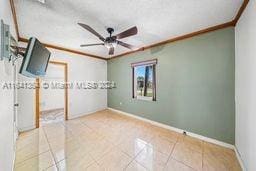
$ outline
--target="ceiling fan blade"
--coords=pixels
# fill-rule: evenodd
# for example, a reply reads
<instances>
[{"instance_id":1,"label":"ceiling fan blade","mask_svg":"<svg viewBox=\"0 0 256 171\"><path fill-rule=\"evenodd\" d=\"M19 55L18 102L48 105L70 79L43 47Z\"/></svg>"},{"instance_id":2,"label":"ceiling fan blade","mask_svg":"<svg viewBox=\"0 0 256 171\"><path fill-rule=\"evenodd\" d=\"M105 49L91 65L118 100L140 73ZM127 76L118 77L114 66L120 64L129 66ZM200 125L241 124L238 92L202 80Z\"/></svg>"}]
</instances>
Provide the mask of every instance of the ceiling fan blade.
<instances>
[{"instance_id":1,"label":"ceiling fan blade","mask_svg":"<svg viewBox=\"0 0 256 171\"><path fill-rule=\"evenodd\" d=\"M109 50L109 55L113 55L114 53L114 47L111 47Z\"/></svg>"},{"instance_id":2,"label":"ceiling fan blade","mask_svg":"<svg viewBox=\"0 0 256 171\"><path fill-rule=\"evenodd\" d=\"M79 25L85 29L93 34L99 38L100 40L105 41L104 37L102 36L94 30L94 29L87 25L82 23L78 23L78 25Z\"/></svg>"},{"instance_id":3,"label":"ceiling fan blade","mask_svg":"<svg viewBox=\"0 0 256 171\"><path fill-rule=\"evenodd\" d=\"M120 39L134 35L136 35L138 31L136 26L133 27L125 31L120 33L113 37L116 37L116 39Z\"/></svg>"},{"instance_id":4,"label":"ceiling fan blade","mask_svg":"<svg viewBox=\"0 0 256 171\"><path fill-rule=\"evenodd\" d=\"M93 44L83 44L79 46L81 47L86 47L91 46L104 45L104 43L97 43Z\"/></svg>"},{"instance_id":5,"label":"ceiling fan blade","mask_svg":"<svg viewBox=\"0 0 256 171\"><path fill-rule=\"evenodd\" d=\"M119 45L120 45L129 49L134 50L136 48L132 45L128 44L121 41L117 41Z\"/></svg>"}]
</instances>

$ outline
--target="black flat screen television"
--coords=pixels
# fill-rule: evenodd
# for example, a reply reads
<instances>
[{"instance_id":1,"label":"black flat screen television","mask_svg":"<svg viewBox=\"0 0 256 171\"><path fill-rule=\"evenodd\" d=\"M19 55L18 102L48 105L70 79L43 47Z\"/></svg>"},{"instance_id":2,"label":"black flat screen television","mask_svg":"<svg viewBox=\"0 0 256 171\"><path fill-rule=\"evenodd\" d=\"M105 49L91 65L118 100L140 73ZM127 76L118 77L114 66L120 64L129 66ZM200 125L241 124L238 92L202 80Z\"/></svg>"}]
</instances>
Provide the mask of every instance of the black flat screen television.
<instances>
[{"instance_id":1,"label":"black flat screen television","mask_svg":"<svg viewBox=\"0 0 256 171\"><path fill-rule=\"evenodd\" d=\"M23 61L20 69L20 73L25 76L32 77L40 77L45 75L46 73L47 68L51 53L50 52L44 45L39 42L39 40L33 37L31 38L30 38L27 46Z\"/></svg>"}]
</instances>

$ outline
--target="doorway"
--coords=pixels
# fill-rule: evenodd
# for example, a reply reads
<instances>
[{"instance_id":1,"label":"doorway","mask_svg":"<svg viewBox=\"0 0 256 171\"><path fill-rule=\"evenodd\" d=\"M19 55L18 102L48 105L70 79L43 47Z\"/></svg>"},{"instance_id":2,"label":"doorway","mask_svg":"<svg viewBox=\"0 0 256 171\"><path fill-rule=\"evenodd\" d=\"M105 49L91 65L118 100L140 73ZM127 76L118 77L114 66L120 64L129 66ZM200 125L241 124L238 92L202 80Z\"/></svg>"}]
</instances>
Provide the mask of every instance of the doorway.
<instances>
[{"instance_id":1,"label":"doorway","mask_svg":"<svg viewBox=\"0 0 256 171\"><path fill-rule=\"evenodd\" d=\"M40 125L46 124L54 122L60 122L64 120L68 120L68 91L67 87L68 77L67 75L68 67L67 63L55 61L50 61L48 65L47 73L45 77L41 79L40 78L36 79L36 89L35 93L36 97L35 99L36 103L36 128L39 128ZM61 85L58 83L62 83L64 85L62 89L59 86Z\"/></svg>"}]
</instances>

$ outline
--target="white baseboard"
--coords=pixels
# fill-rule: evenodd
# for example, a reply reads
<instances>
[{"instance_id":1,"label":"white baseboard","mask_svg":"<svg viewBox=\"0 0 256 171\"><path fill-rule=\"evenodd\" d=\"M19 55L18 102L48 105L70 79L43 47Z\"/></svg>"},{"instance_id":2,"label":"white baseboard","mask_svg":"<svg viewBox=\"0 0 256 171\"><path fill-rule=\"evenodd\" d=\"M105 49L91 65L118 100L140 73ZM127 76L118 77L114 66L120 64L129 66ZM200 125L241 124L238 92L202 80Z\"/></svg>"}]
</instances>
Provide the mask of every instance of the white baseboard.
<instances>
[{"instance_id":1,"label":"white baseboard","mask_svg":"<svg viewBox=\"0 0 256 171\"><path fill-rule=\"evenodd\" d=\"M88 112L75 115L70 115L69 114L68 119L73 119L81 117L87 115L92 114L96 112L103 111L101 110L105 110L108 108L106 107L104 108L98 109L94 111L90 111ZM24 127L22 128L18 128L18 132L23 132L31 130L36 128L36 126L35 125L31 125L31 126Z\"/></svg>"},{"instance_id":2,"label":"white baseboard","mask_svg":"<svg viewBox=\"0 0 256 171\"><path fill-rule=\"evenodd\" d=\"M149 123L153 125L157 126L173 131L180 133L183 133L184 130L167 125L154 121L129 113L118 110L112 108L108 108L108 109L117 113L120 114L135 118L139 120L141 120ZM206 137L201 135L186 131L187 135L188 135L192 137L200 139L204 141L218 145L235 150L235 146L231 144L227 143L211 138Z\"/></svg>"},{"instance_id":3,"label":"white baseboard","mask_svg":"<svg viewBox=\"0 0 256 171\"><path fill-rule=\"evenodd\" d=\"M12 169L14 171L15 170L15 166L16 154L16 148L13 153L15 154L13 154L14 158L13 156Z\"/></svg>"},{"instance_id":4,"label":"white baseboard","mask_svg":"<svg viewBox=\"0 0 256 171\"><path fill-rule=\"evenodd\" d=\"M101 111L108 109L107 107L99 109L92 111L90 111L88 112L75 115L72 115L68 116L68 119L73 119L81 117L95 113Z\"/></svg>"},{"instance_id":5,"label":"white baseboard","mask_svg":"<svg viewBox=\"0 0 256 171\"><path fill-rule=\"evenodd\" d=\"M247 170L242 159L238 150L236 146L234 149L234 150L236 154L236 156L243 171L246 171Z\"/></svg>"},{"instance_id":6,"label":"white baseboard","mask_svg":"<svg viewBox=\"0 0 256 171\"><path fill-rule=\"evenodd\" d=\"M36 126L34 125L30 125L32 126L29 126L21 128L18 129L18 132L23 132L31 130L36 128Z\"/></svg>"}]
</instances>

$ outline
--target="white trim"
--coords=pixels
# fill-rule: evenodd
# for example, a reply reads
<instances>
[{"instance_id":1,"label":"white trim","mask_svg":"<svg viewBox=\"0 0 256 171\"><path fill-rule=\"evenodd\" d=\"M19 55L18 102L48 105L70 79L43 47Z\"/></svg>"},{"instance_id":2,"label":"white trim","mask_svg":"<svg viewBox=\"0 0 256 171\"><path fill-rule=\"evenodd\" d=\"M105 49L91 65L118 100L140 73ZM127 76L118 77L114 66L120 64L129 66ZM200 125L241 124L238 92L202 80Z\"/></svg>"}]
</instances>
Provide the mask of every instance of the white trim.
<instances>
[{"instance_id":1,"label":"white trim","mask_svg":"<svg viewBox=\"0 0 256 171\"><path fill-rule=\"evenodd\" d=\"M109 108L106 107L92 111L86 112L87 113L82 113L74 115L72 115L68 116L68 120L77 118L92 114L94 113L108 109Z\"/></svg>"},{"instance_id":2,"label":"white trim","mask_svg":"<svg viewBox=\"0 0 256 171\"><path fill-rule=\"evenodd\" d=\"M14 171L15 167L16 153L16 146L13 153L13 160L12 164L13 162L12 166L12 170ZM15 142L16 144L16 141Z\"/></svg>"},{"instance_id":3,"label":"white trim","mask_svg":"<svg viewBox=\"0 0 256 171\"><path fill-rule=\"evenodd\" d=\"M19 132L23 132L31 130L36 128L36 126L34 125L30 125L32 126L29 126L21 128L18 129Z\"/></svg>"},{"instance_id":4,"label":"white trim","mask_svg":"<svg viewBox=\"0 0 256 171\"><path fill-rule=\"evenodd\" d=\"M96 112L102 111L107 109L107 107L103 107L105 108L98 109L94 111L90 111L88 112L75 115L70 115L69 114L68 119L73 119L88 115L92 114ZM36 128L36 126L35 125L31 125L31 126L20 128L19 127L18 132L23 132L31 130Z\"/></svg>"},{"instance_id":5,"label":"white trim","mask_svg":"<svg viewBox=\"0 0 256 171\"><path fill-rule=\"evenodd\" d=\"M153 97L140 96L136 96L135 99L139 100L148 101L153 101Z\"/></svg>"},{"instance_id":6,"label":"white trim","mask_svg":"<svg viewBox=\"0 0 256 171\"><path fill-rule=\"evenodd\" d=\"M242 159L240 154L236 146L235 145L234 150L236 154L236 156L243 171L246 171L247 170Z\"/></svg>"},{"instance_id":7,"label":"white trim","mask_svg":"<svg viewBox=\"0 0 256 171\"><path fill-rule=\"evenodd\" d=\"M153 125L157 126L173 131L180 133L182 133L186 130L184 130L167 125L154 121L144 118L140 117L130 113L125 112L111 108L108 108L108 109L117 113L120 114L140 120L147 122ZM201 135L186 131L187 135L191 136L192 137L200 139L204 141L212 143L218 145L228 148L235 150L235 146L231 144L227 143L211 138L206 137Z\"/></svg>"}]
</instances>

